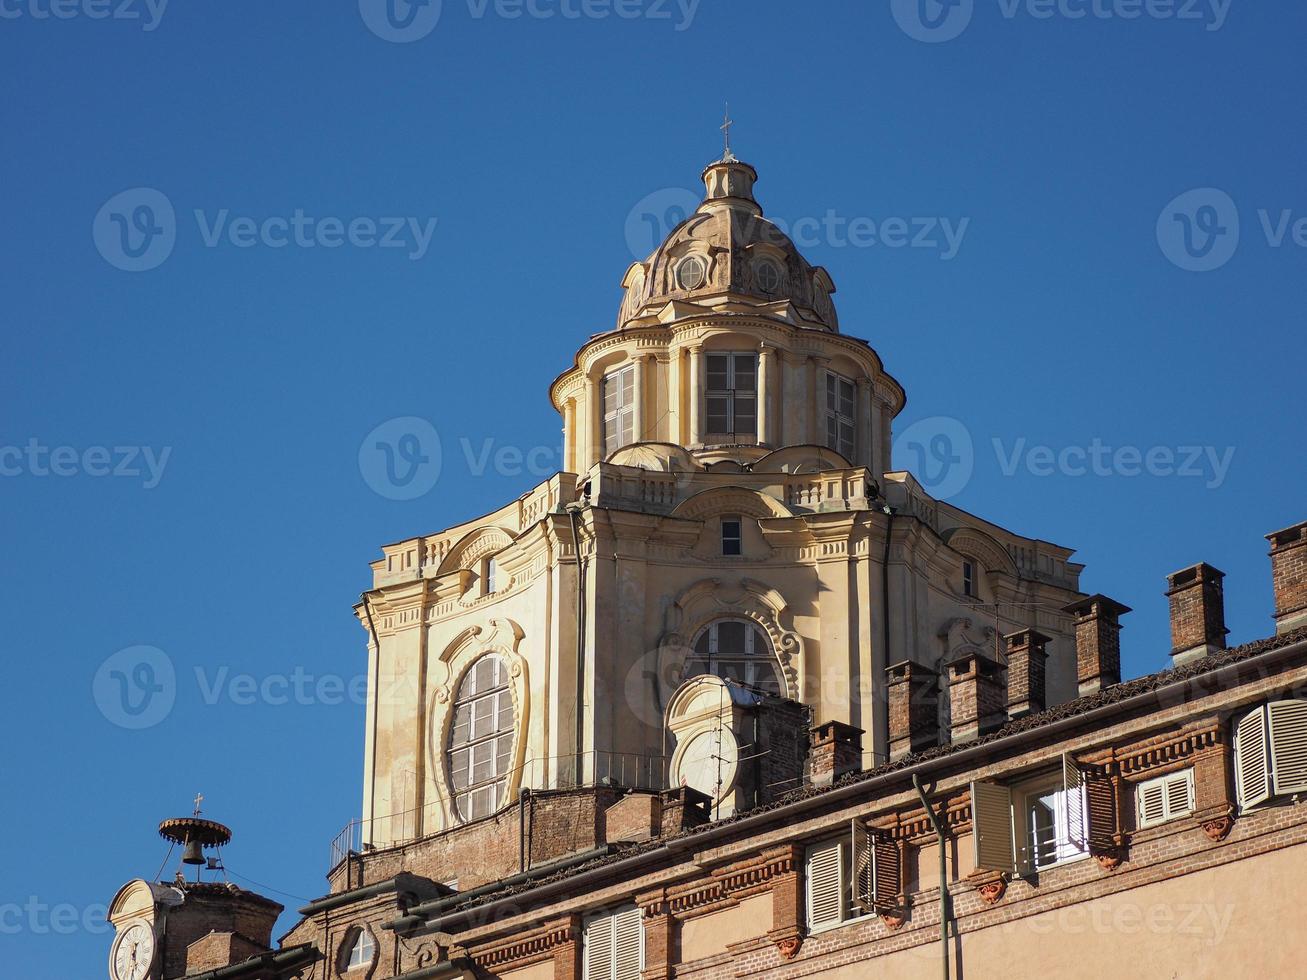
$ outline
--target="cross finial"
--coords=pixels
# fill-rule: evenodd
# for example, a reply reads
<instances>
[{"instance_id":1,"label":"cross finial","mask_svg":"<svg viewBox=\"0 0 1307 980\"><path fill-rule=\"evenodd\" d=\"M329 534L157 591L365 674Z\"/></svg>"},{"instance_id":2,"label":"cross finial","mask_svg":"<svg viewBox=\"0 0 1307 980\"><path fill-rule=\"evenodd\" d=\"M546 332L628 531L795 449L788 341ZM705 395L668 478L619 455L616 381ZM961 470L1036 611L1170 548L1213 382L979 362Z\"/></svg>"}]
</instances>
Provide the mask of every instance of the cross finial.
<instances>
[{"instance_id":1,"label":"cross finial","mask_svg":"<svg viewBox=\"0 0 1307 980\"><path fill-rule=\"evenodd\" d=\"M203 794L197 794L194 803L195 807L194 814L195 818L201 816L201 806L204 800Z\"/></svg>"},{"instance_id":2,"label":"cross finial","mask_svg":"<svg viewBox=\"0 0 1307 980\"><path fill-rule=\"evenodd\" d=\"M732 159L732 154L730 142L730 130L734 123L729 114L729 103L727 103L724 120L724 124L720 127L724 134L724 160L728 160Z\"/></svg>"}]
</instances>

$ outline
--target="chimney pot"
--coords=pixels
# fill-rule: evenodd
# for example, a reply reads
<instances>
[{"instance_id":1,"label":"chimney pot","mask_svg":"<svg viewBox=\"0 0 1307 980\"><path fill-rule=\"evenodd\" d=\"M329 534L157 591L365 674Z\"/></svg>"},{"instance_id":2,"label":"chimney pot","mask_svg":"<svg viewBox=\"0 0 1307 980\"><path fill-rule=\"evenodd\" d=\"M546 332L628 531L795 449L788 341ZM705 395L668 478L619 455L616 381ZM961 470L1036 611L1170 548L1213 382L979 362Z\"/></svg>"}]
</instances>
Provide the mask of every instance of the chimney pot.
<instances>
[{"instance_id":1,"label":"chimney pot","mask_svg":"<svg viewBox=\"0 0 1307 980\"><path fill-rule=\"evenodd\" d=\"M1121 627L1119 617L1132 611L1129 607L1101 594L1094 594L1067 605L1063 610L1075 616L1078 692L1081 697L1089 695L1121 682L1120 640L1119 635Z\"/></svg>"},{"instance_id":2,"label":"chimney pot","mask_svg":"<svg viewBox=\"0 0 1307 980\"><path fill-rule=\"evenodd\" d=\"M1008 715L1013 718L1040 712L1046 707L1046 645L1051 639L1030 627L1005 636L1008 663L1007 668L1008 681L1007 700Z\"/></svg>"},{"instance_id":3,"label":"chimney pot","mask_svg":"<svg viewBox=\"0 0 1307 980\"><path fill-rule=\"evenodd\" d=\"M1006 682L1002 666L978 652L974 651L955 658L948 666L951 741L955 743L971 740L996 730L1006 721Z\"/></svg>"},{"instance_id":4,"label":"chimney pot","mask_svg":"<svg viewBox=\"0 0 1307 980\"><path fill-rule=\"evenodd\" d=\"M886 668L887 677L890 759L894 760L939 744L939 700L938 673L929 667L910 661L904 661Z\"/></svg>"},{"instance_id":5,"label":"chimney pot","mask_svg":"<svg viewBox=\"0 0 1307 980\"><path fill-rule=\"evenodd\" d=\"M1174 665L1180 665L1226 648L1227 630L1224 623L1223 583L1224 573L1204 562L1171 574L1168 578L1172 643L1171 655Z\"/></svg>"},{"instance_id":6,"label":"chimney pot","mask_svg":"<svg viewBox=\"0 0 1307 980\"><path fill-rule=\"evenodd\" d=\"M1270 552L1275 609L1274 616L1277 635L1307 625L1307 521L1266 536L1272 547Z\"/></svg>"},{"instance_id":7,"label":"chimney pot","mask_svg":"<svg viewBox=\"0 0 1307 980\"><path fill-rule=\"evenodd\" d=\"M828 786L846 774L861 770L863 730L838 721L828 721L811 729L809 754L810 768L810 782L815 786Z\"/></svg>"}]
</instances>

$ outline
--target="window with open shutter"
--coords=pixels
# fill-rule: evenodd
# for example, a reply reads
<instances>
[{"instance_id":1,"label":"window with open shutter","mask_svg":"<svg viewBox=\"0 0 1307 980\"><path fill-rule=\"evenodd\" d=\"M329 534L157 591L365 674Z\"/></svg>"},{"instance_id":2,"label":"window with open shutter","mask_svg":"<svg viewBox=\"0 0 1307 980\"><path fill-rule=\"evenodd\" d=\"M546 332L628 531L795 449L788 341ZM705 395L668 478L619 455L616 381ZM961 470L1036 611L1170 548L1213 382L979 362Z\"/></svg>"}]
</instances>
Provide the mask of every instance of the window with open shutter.
<instances>
[{"instance_id":1,"label":"window with open shutter","mask_svg":"<svg viewBox=\"0 0 1307 980\"><path fill-rule=\"evenodd\" d=\"M1084 775L1070 753L1063 753L1062 764L1064 791L1061 802L1065 824L1065 851L1082 852L1086 850L1088 845L1088 830L1085 806ZM1071 855L1059 854L1060 859Z\"/></svg>"},{"instance_id":2,"label":"window with open shutter","mask_svg":"<svg viewBox=\"0 0 1307 980\"><path fill-rule=\"evenodd\" d=\"M889 833L871 828L856 817L852 822L851 867L852 901L857 910L864 914L891 911L900 907L901 878L900 855L898 844Z\"/></svg>"},{"instance_id":3,"label":"window with open shutter","mask_svg":"<svg viewBox=\"0 0 1307 980\"><path fill-rule=\"evenodd\" d=\"M1266 711L1264 706L1256 709L1243 718L1236 727L1234 740L1236 793L1240 807L1250 807L1266 801L1271 796L1270 771L1268 751Z\"/></svg>"},{"instance_id":4,"label":"window with open shutter","mask_svg":"<svg viewBox=\"0 0 1307 980\"><path fill-rule=\"evenodd\" d=\"M1011 792L1008 787L981 781L971 783L971 792L975 864L978 869L1011 872L1016 870Z\"/></svg>"},{"instance_id":5,"label":"window with open shutter","mask_svg":"<svg viewBox=\"0 0 1307 980\"><path fill-rule=\"evenodd\" d=\"M838 839L809 847L805 867L808 927L811 931L838 924L844 920L845 898L846 892L842 864L844 845L841 840Z\"/></svg>"},{"instance_id":6,"label":"window with open shutter","mask_svg":"<svg viewBox=\"0 0 1307 980\"><path fill-rule=\"evenodd\" d=\"M1142 828L1152 826L1190 814L1193 810L1193 772L1191 768L1145 781L1139 784L1136 791L1138 826Z\"/></svg>"},{"instance_id":7,"label":"window with open shutter","mask_svg":"<svg viewBox=\"0 0 1307 980\"><path fill-rule=\"evenodd\" d=\"M1269 736L1273 790L1275 794L1289 795L1307 791L1307 701L1297 700L1271 702L1268 707Z\"/></svg>"},{"instance_id":8,"label":"window with open shutter","mask_svg":"<svg viewBox=\"0 0 1307 980\"><path fill-rule=\"evenodd\" d=\"M641 909L633 907L610 914L604 914L588 918L583 927L583 980L639 980L643 967L643 926Z\"/></svg>"}]
</instances>

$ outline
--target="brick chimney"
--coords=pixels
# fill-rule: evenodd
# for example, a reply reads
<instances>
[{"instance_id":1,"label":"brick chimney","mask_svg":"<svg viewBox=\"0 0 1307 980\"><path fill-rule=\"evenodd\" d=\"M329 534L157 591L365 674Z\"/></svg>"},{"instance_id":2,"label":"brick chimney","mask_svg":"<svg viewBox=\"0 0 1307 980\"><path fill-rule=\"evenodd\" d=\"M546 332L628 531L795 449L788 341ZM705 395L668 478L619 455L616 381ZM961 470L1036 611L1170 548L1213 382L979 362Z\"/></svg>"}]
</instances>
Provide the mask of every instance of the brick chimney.
<instances>
[{"instance_id":1,"label":"brick chimney","mask_svg":"<svg viewBox=\"0 0 1307 980\"><path fill-rule=\"evenodd\" d=\"M1081 697L1094 694L1106 687L1121 683L1120 642L1120 616L1130 612L1130 608L1104 595L1096 594L1076 601L1064 607L1064 611L1075 616L1078 692Z\"/></svg>"},{"instance_id":2,"label":"brick chimney","mask_svg":"<svg viewBox=\"0 0 1307 980\"><path fill-rule=\"evenodd\" d=\"M838 721L830 721L812 728L810 736L809 761L809 779L813 786L828 786L844 775L861 770L862 752L861 742L863 730Z\"/></svg>"},{"instance_id":3,"label":"brick chimney","mask_svg":"<svg viewBox=\"0 0 1307 980\"><path fill-rule=\"evenodd\" d=\"M1031 628L1025 628L1005 636L1008 662L1007 711L1009 717L1015 718L1042 711L1046 706L1046 645L1051 639Z\"/></svg>"},{"instance_id":4,"label":"brick chimney","mask_svg":"<svg viewBox=\"0 0 1307 980\"><path fill-rule=\"evenodd\" d=\"M1201 563L1168 576L1172 644L1171 657L1176 666L1226 648L1227 631L1225 626L1223 603L1223 583L1224 573L1205 563Z\"/></svg>"},{"instance_id":5,"label":"brick chimney","mask_svg":"<svg viewBox=\"0 0 1307 980\"><path fill-rule=\"evenodd\" d=\"M1274 615L1277 635L1307 625L1307 521L1266 536L1272 545L1270 551L1275 609Z\"/></svg>"},{"instance_id":6,"label":"brick chimney","mask_svg":"<svg viewBox=\"0 0 1307 980\"><path fill-rule=\"evenodd\" d=\"M887 668L889 741L890 759L894 760L939 744L938 673L926 666L910 661L903 661Z\"/></svg>"},{"instance_id":7,"label":"brick chimney","mask_svg":"<svg viewBox=\"0 0 1307 980\"><path fill-rule=\"evenodd\" d=\"M978 652L971 652L955 659L948 665L951 740L956 743L977 738L1001 727L1006 720L1006 683L1001 666Z\"/></svg>"}]
</instances>

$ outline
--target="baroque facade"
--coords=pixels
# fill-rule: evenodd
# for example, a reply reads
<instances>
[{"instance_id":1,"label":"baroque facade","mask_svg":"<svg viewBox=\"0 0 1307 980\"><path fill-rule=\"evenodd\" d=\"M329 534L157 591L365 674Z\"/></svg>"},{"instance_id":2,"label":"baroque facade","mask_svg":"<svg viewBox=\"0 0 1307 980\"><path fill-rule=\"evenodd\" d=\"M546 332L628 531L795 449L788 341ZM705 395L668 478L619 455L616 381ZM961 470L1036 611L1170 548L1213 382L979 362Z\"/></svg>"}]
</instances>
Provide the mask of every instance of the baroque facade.
<instances>
[{"instance_id":1,"label":"baroque facade","mask_svg":"<svg viewBox=\"0 0 1307 980\"><path fill-rule=\"evenodd\" d=\"M1297 900L1265 901L1250 867L1302 876L1307 825L1295 802L1307 788L1307 703L1294 695L1307 679L1307 524L1272 535L1277 635L1227 651L1221 572L1201 564L1170 577L1174 669L1124 684L1120 674L1120 602L1082 594L1071 550L1017 534L933 498L907 473L890 470L891 429L906 397L870 345L839 331L829 273L809 264L755 201L756 171L729 154L704 170L705 201L651 256L627 269L616 328L589 338L548 392L563 421L565 470L482 519L385 546L355 611L367 641L369 680L362 817L333 848L330 887L274 950L268 900L213 883L130 883L115 901L112 978L379 978L492 977L516 980L660 980L675 977L919 976L965 967L978 975L1090 974L1101 969L1066 941L1068 911L1173 908L1187 894L1202 908L1231 909L1222 939L1248 916L1288 929ZM1248 963L1245 944L1208 948L1175 933L1177 975L1210 975L1192 963ZM1121 964L1147 954L1147 939L1119 944ZM1292 954L1261 950L1271 976ZM1009 965L1014 942L1029 968Z\"/></svg>"}]
</instances>

